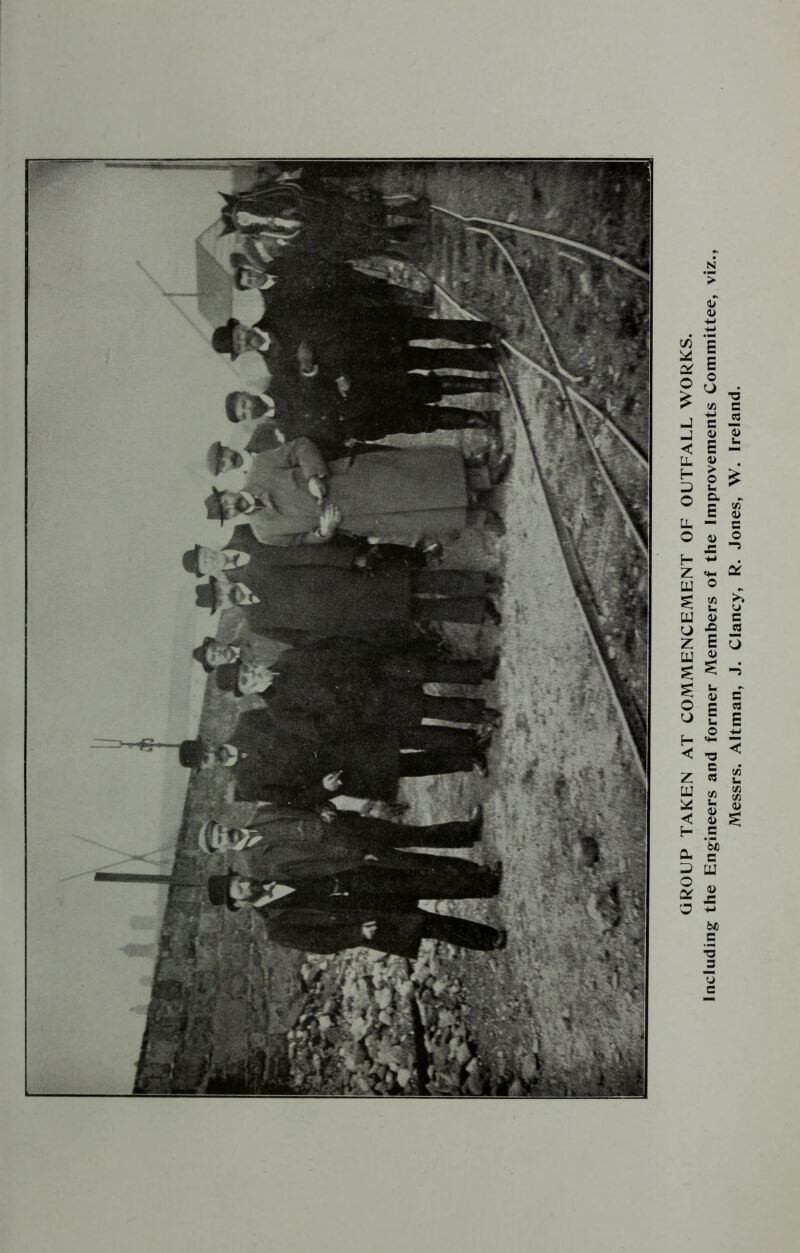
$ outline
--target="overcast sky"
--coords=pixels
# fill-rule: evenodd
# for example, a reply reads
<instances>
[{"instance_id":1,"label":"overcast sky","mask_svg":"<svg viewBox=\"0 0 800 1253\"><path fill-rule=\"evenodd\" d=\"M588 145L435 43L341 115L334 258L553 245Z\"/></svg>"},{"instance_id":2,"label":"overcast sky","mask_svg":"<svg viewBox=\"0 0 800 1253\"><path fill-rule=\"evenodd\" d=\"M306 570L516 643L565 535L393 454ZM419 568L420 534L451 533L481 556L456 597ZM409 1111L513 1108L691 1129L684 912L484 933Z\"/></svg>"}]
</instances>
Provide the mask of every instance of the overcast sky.
<instances>
[{"instance_id":1,"label":"overcast sky","mask_svg":"<svg viewBox=\"0 0 800 1253\"><path fill-rule=\"evenodd\" d=\"M237 382L227 366L136 268L138 258L169 292L195 290L195 237L213 221L230 176L224 171L154 171L59 163L31 166L29 211L28 524L28 1085L30 1091L130 1092L145 1019L130 1008L149 999L140 977L152 972L152 961L125 957L120 947L158 937L130 929L132 916L160 914L157 893L149 886L95 884L90 876L59 881L121 858L73 838L75 834L140 855L175 840L187 780L172 751L91 750L93 736L176 740L194 732L205 679L189 653L209 621L194 609L193 580L181 570L181 553L195 542L219 542L220 528L205 522L203 499L209 487L202 460L211 440L225 434L224 396ZM190 299L181 302L209 334ZM148 869L133 862L122 870Z\"/></svg>"}]
</instances>

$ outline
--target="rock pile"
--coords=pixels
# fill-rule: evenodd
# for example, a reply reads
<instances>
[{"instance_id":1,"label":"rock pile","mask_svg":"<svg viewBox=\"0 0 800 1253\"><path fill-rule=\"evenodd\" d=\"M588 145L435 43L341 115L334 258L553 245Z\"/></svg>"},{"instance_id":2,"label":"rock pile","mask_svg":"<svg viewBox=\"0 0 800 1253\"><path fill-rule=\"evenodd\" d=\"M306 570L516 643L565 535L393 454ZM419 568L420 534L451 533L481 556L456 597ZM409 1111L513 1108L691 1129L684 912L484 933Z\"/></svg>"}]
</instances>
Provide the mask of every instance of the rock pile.
<instances>
[{"instance_id":1,"label":"rock pile","mask_svg":"<svg viewBox=\"0 0 800 1253\"><path fill-rule=\"evenodd\" d=\"M410 972L405 959L376 954L366 949L324 958L308 958L300 970L307 996L296 1024L287 1034L292 1089L307 1094L403 1095L420 1093L415 1040L415 1005L419 1016L421 1054L425 1061L427 1091L435 1095L481 1095L491 1091L463 1019L462 984L452 972L453 948L432 943L424 944Z\"/></svg>"}]
</instances>

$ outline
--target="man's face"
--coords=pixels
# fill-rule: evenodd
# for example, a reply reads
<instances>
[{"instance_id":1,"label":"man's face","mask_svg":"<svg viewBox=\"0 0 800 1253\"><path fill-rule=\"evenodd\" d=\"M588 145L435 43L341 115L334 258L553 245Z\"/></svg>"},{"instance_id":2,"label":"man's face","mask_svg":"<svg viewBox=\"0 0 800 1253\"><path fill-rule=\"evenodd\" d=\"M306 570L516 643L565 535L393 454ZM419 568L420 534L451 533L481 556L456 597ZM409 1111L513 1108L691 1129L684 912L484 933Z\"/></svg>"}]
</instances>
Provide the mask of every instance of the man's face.
<instances>
[{"instance_id":1,"label":"man's face","mask_svg":"<svg viewBox=\"0 0 800 1253\"><path fill-rule=\"evenodd\" d=\"M265 349L268 336L260 334L256 329L238 325L232 329L232 342L235 354L239 355L251 349Z\"/></svg>"},{"instance_id":2,"label":"man's face","mask_svg":"<svg viewBox=\"0 0 800 1253\"><path fill-rule=\"evenodd\" d=\"M244 902L253 899L254 894L254 890L250 880L238 875L233 875L229 881L228 890L230 896L233 901Z\"/></svg>"},{"instance_id":3,"label":"man's face","mask_svg":"<svg viewBox=\"0 0 800 1253\"><path fill-rule=\"evenodd\" d=\"M204 747L199 769L205 770L211 768L216 764L215 747L210 745Z\"/></svg>"},{"instance_id":4,"label":"man's face","mask_svg":"<svg viewBox=\"0 0 800 1253\"><path fill-rule=\"evenodd\" d=\"M256 416L255 411L254 397L247 393L241 392L237 394L234 406L236 423L249 420Z\"/></svg>"},{"instance_id":5,"label":"man's face","mask_svg":"<svg viewBox=\"0 0 800 1253\"><path fill-rule=\"evenodd\" d=\"M211 822L207 828L206 837L208 845L212 852L223 852L230 851L244 834L241 829L226 827L217 822Z\"/></svg>"},{"instance_id":6,"label":"man's face","mask_svg":"<svg viewBox=\"0 0 800 1253\"><path fill-rule=\"evenodd\" d=\"M205 769L218 765L229 768L236 764L238 757L238 751L235 746L227 744L206 746L200 768Z\"/></svg>"},{"instance_id":7,"label":"man's face","mask_svg":"<svg viewBox=\"0 0 800 1253\"><path fill-rule=\"evenodd\" d=\"M240 467L243 463L243 459L240 452L231 448L226 446L222 446L219 451L218 460L217 462L218 466L217 474L221 474Z\"/></svg>"},{"instance_id":8,"label":"man's face","mask_svg":"<svg viewBox=\"0 0 800 1253\"><path fill-rule=\"evenodd\" d=\"M239 669L238 686L242 694L249 695L263 692L271 685L274 679L274 675L264 663L256 662L243 662Z\"/></svg>"},{"instance_id":9,"label":"man's face","mask_svg":"<svg viewBox=\"0 0 800 1253\"><path fill-rule=\"evenodd\" d=\"M225 555L222 551L200 545L197 551L197 565L200 576L216 576L224 571L226 560Z\"/></svg>"},{"instance_id":10,"label":"man's face","mask_svg":"<svg viewBox=\"0 0 800 1253\"><path fill-rule=\"evenodd\" d=\"M246 267L241 267L240 274L242 286L248 289L254 289L260 286L264 276L253 270Z\"/></svg>"},{"instance_id":11,"label":"man's face","mask_svg":"<svg viewBox=\"0 0 800 1253\"><path fill-rule=\"evenodd\" d=\"M243 493L227 490L221 493L221 499L220 504L223 516L225 520L230 520L236 517L240 513L245 511L250 503L247 497Z\"/></svg>"},{"instance_id":12,"label":"man's face","mask_svg":"<svg viewBox=\"0 0 800 1253\"><path fill-rule=\"evenodd\" d=\"M215 640L210 643L206 646L205 655L206 662L210 667L215 668L221 665L235 662L239 654L238 648L232 645L228 645L222 644Z\"/></svg>"},{"instance_id":13,"label":"man's face","mask_svg":"<svg viewBox=\"0 0 800 1253\"><path fill-rule=\"evenodd\" d=\"M232 593L234 585L229 584L223 579L215 579L214 582L215 611L223 610L234 604Z\"/></svg>"}]
</instances>

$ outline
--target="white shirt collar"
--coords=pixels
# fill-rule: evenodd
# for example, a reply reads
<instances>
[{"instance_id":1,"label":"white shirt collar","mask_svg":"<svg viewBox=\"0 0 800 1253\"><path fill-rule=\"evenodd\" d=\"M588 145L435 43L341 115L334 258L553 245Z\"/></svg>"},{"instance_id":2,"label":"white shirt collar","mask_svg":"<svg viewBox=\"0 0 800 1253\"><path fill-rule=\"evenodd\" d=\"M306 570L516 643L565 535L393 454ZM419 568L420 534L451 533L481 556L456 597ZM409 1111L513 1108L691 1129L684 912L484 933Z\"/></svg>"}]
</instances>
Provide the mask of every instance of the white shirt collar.
<instances>
[{"instance_id":1,"label":"white shirt collar","mask_svg":"<svg viewBox=\"0 0 800 1253\"><path fill-rule=\"evenodd\" d=\"M263 885L264 891L262 895L252 903L256 908L273 903L282 898L294 893L295 889L287 885L271 882Z\"/></svg>"},{"instance_id":2,"label":"white shirt collar","mask_svg":"<svg viewBox=\"0 0 800 1253\"><path fill-rule=\"evenodd\" d=\"M259 597L245 584L241 582L238 585L244 597L235 603L240 606L252 605L260 603Z\"/></svg>"},{"instance_id":3,"label":"white shirt collar","mask_svg":"<svg viewBox=\"0 0 800 1253\"><path fill-rule=\"evenodd\" d=\"M243 851L260 843L263 837L260 833L256 832L248 828L244 828L242 837L232 845L233 851Z\"/></svg>"}]
</instances>

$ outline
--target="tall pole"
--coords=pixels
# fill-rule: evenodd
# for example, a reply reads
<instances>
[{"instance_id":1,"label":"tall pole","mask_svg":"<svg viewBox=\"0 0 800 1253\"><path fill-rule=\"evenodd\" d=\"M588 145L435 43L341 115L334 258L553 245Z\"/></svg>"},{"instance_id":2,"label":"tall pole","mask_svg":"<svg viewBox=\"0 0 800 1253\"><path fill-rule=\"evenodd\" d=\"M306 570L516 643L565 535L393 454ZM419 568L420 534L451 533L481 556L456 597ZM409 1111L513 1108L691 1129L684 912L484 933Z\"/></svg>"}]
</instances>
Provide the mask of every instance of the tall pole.
<instances>
[{"instance_id":1,"label":"tall pole","mask_svg":"<svg viewBox=\"0 0 800 1253\"><path fill-rule=\"evenodd\" d=\"M197 334L201 336L205 344L210 346L210 341L206 335L180 306L176 302L139 260L137 259L136 264L160 292L188 323ZM241 377L231 361L224 357L225 363L241 382Z\"/></svg>"},{"instance_id":2,"label":"tall pole","mask_svg":"<svg viewBox=\"0 0 800 1253\"><path fill-rule=\"evenodd\" d=\"M180 747L180 742L157 742L151 737L145 737L135 743L114 738L95 737L95 742L89 747L96 748L110 748L133 747L145 752L150 752L156 747Z\"/></svg>"},{"instance_id":3,"label":"tall pole","mask_svg":"<svg viewBox=\"0 0 800 1253\"><path fill-rule=\"evenodd\" d=\"M156 884L163 883L181 887L200 887L204 885L199 882L174 881L170 874L152 874L120 873L97 871L94 876L95 881L106 882L136 882Z\"/></svg>"}]
</instances>

